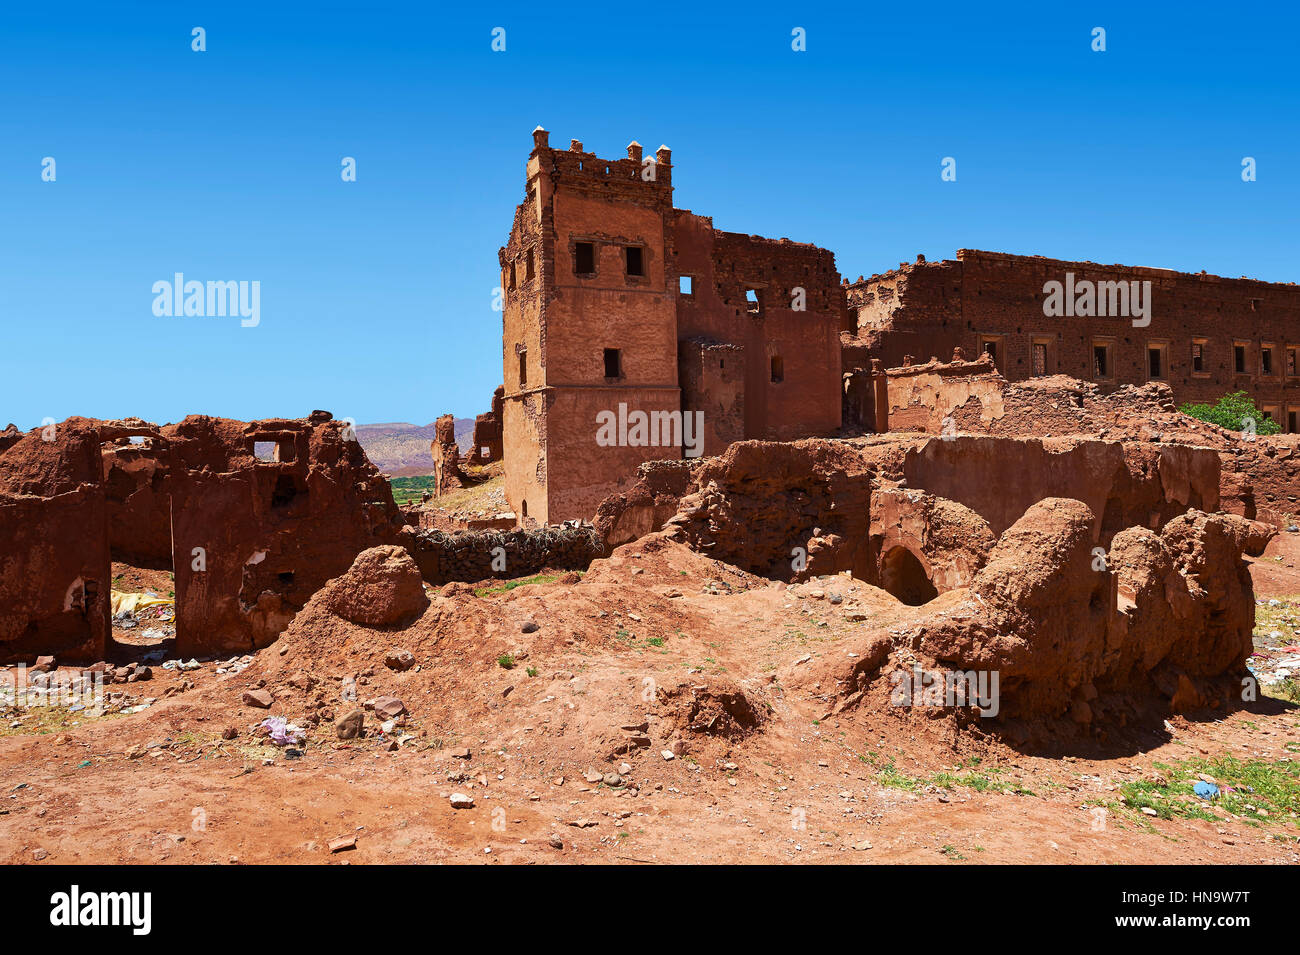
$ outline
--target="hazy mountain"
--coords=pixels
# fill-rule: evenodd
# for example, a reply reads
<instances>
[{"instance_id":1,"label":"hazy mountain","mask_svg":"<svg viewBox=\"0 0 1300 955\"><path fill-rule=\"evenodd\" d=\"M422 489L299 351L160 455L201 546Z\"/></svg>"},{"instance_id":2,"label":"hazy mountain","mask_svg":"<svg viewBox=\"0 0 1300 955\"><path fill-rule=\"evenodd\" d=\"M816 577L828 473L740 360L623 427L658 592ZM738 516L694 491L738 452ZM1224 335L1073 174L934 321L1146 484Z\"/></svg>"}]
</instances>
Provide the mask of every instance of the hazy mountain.
<instances>
[{"instance_id":1,"label":"hazy mountain","mask_svg":"<svg viewBox=\"0 0 1300 955\"><path fill-rule=\"evenodd\" d=\"M432 474L432 463L430 445L436 435L435 423L422 426L404 422L391 423L359 424L354 428L358 439L370 460L381 470L393 476L406 476ZM456 418L455 431L457 443L463 454L468 454L472 447L473 418Z\"/></svg>"}]
</instances>

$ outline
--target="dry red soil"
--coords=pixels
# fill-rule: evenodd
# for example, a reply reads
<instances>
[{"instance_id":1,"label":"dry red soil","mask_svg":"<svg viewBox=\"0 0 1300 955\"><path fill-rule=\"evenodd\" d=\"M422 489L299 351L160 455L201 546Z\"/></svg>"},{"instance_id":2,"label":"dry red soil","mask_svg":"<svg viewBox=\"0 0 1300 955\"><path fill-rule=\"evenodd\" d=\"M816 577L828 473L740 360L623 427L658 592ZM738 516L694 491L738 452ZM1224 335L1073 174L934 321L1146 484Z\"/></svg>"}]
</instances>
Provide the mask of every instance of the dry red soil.
<instances>
[{"instance_id":1,"label":"dry red soil","mask_svg":"<svg viewBox=\"0 0 1300 955\"><path fill-rule=\"evenodd\" d=\"M1197 757L1280 761L1300 751L1300 707L1269 698L1230 713L1129 728L1126 733L1031 755L954 730L951 721L860 708L831 714L826 680L862 647L862 616L884 625L903 606L876 589L841 575L785 588L654 537L619 549L585 574L477 595L461 583L428 592L429 606L405 627L370 629L332 614L319 594L282 637L241 672L217 674L227 657L185 672L154 667L151 681L111 687L159 701L138 714L57 722L10 710L0 738L0 859L8 863L771 862L868 863L1296 863L1300 858L1295 817L1247 820L1215 807L1215 819L1150 818L1120 804L1120 785L1159 778L1168 764ZM1283 533L1253 565L1258 597L1300 593L1300 535ZM410 712L386 737L369 711L364 739L339 740L333 721L353 706L339 697L354 674L358 701L397 695ZM308 730L298 757L256 735L263 718L282 715ZM249 707L240 698L259 684L275 694L270 710ZM409 650L416 665L400 673L384 665L394 648ZM355 847L331 853L330 841L354 837ZM473 808L452 808L453 792L472 798Z\"/></svg>"}]
</instances>

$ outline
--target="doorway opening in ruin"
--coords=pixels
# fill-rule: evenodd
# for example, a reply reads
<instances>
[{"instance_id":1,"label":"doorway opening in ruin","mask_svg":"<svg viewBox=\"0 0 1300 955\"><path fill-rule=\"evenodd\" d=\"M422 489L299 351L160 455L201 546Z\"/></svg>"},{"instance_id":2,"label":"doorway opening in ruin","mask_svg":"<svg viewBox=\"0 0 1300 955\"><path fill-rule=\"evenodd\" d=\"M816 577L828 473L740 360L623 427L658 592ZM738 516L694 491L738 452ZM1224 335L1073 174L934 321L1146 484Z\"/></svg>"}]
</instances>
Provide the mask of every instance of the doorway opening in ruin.
<instances>
[{"instance_id":1,"label":"doorway opening in ruin","mask_svg":"<svg viewBox=\"0 0 1300 955\"><path fill-rule=\"evenodd\" d=\"M938 597L938 591L929 578L920 560L908 548L896 546L884 555L881 564L881 587L904 603L913 606L920 606Z\"/></svg>"},{"instance_id":2,"label":"doorway opening in ruin","mask_svg":"<svg viewBox=\"0 0 1300 955\"><path fill-rule=\"evenodd\" d=\"M127 431L101 444L105 494L111 510L107 530L111 564L110 599L110 629L104 653L108 663L118 664L159 662L174 651L176 640L175 585L168 456L165 444L151 431ZM95 584L87 583L88 594Z\"/></svg>"}]
</instances>

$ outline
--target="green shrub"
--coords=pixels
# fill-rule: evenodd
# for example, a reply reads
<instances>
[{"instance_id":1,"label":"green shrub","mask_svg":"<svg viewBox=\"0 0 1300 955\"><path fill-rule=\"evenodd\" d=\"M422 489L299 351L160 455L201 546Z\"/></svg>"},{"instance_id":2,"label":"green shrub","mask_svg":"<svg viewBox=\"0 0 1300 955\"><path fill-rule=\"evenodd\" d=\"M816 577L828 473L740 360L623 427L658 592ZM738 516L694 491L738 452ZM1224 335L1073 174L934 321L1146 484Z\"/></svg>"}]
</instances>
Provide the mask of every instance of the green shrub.
<instances>
[{"instance_id":1,"label":"green shrub","mask_svg":"<svg viewBox=\"0 0 1300 955\"><path fill-rule=\"evenodd\" d=\"M1192 417L1218 425L1229 430L1240 431L1246 430L1246 420L1254 421L1255 433L1259 435L1269 435L1278 433L1281 429L1278 423L1266 417L1256 407L1252 399L1243 390L1223 396L1216 405L1190 403L1182 405L1179 410Z\"/></svg>"}]
</instances>

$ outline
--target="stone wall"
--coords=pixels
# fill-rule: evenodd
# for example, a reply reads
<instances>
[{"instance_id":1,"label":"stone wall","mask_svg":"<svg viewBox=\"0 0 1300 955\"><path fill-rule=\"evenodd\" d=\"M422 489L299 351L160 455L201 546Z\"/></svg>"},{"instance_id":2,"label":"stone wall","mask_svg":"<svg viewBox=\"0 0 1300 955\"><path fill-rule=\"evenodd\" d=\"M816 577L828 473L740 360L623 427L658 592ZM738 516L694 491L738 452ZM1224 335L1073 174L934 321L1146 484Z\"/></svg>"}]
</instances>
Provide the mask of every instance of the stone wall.
<instances>
[{"instance_id":1,"label":"stone wall","mask_svg":"<svg viewBox=\"0 0 1300 955\"><path fill-rule=\"evenodd\" d=\"M567 570L585 570L593 560L606 554L599 536L591 525L563 525L530 530L462 532L454 533L432 530L422 530L408 546L427 583L438 585L453 581L473 582L524 577L546 569Z\"/></svg>"}]
</instances>

